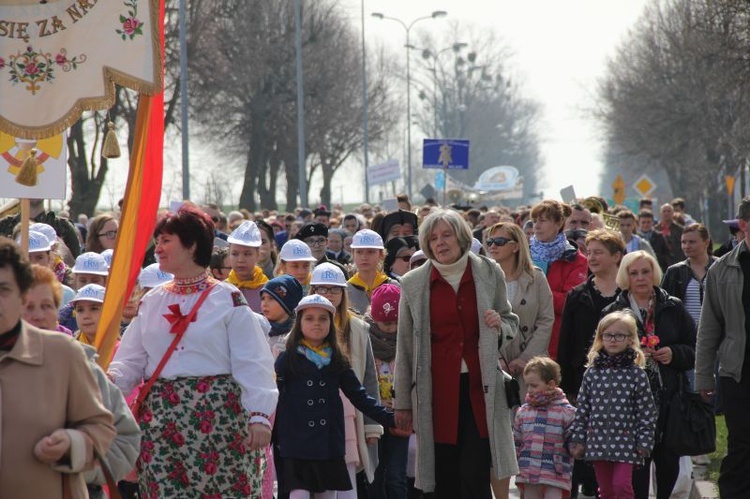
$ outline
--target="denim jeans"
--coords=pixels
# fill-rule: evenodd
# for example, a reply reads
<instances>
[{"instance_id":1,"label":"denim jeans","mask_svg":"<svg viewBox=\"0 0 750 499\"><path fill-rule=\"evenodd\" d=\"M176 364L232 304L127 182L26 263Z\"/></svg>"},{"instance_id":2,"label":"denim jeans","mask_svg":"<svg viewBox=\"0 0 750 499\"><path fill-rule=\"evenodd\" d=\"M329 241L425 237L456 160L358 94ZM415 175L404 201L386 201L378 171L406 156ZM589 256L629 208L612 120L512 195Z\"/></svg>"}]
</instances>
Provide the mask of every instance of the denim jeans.
<instances>
[{"instance_id":1,"label":"denim jeans","mask_svg":"<svg viewBox=\"0 0 750 499\"><path fill-rule=\"evenodd\" d=\"M387 430L379 440L378 447L379 464L375 472L373 483L369 487L369 499L406 499L408 494L407 487L406 471L409 441L409 437L402 437L391 435Z\"/></svg>"}]
</instances>

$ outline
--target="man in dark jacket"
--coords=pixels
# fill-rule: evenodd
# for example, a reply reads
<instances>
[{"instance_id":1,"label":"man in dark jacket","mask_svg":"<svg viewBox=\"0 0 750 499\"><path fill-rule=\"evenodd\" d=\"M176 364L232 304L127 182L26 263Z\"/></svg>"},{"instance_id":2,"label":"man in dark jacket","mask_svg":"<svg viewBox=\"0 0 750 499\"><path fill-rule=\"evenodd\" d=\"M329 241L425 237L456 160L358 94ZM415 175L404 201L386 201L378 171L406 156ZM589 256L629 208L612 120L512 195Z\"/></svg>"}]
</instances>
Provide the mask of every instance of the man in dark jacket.
<instances>
[{"instance_id":1,"label":"man in dark jacket","mask_svg":"<svg viewBox=\"0 0 750 499\"><path fill-rule=\"evenodd\" d=\"M647 210L641 210L638 216L639 230L638 234L649 242L654 252L659 265L664 273L669 266L669 250L667 243L662 234L654 230L654 217L652 212Z\"/></svg>"},{"instance_id":2,"label":"man in dark jacket","mask_svg":"<svg viewBox=\"0 0 750 499\"><path fill-rule=\"evenodd\" d=\"M340 263L334 259L329 258L326 253L328 248L328 228L323 224L319 222L308 222L302 226L295 238L303 241L309 246L313 257L317 259L316 266L322 263L330 263L335 265L340 268L348 280L348 273L345 267Z\"/></svg>"}]
</instances>

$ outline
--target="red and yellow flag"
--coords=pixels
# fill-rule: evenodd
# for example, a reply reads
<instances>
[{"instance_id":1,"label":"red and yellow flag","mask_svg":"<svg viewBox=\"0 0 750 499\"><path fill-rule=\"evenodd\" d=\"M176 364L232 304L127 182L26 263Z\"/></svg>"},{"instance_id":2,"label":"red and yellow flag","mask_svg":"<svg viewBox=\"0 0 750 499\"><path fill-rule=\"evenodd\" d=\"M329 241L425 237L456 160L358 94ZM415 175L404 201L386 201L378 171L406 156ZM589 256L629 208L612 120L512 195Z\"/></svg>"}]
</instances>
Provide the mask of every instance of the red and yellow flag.
<instances>
[{"instance_id":1,"label":"red and yellow flag","mask_svg":"<svg viewBox=\"0 0 750 499\"><path fill-rule=\"evenodd\" d=\"M113 356L114 348L119 336L121 315L125 304L131 293L139 274L144 255L151 239L161 195L163 165L164 97L163 91L153 96L140 95L133 145L130 154L130 166L119 231L109 276L106 295L95 343L99 356L98 362L105 371ZM159 10L160 42L163 61L164 45L164 1L160 0Z\"/></svg>"}]
</instances>

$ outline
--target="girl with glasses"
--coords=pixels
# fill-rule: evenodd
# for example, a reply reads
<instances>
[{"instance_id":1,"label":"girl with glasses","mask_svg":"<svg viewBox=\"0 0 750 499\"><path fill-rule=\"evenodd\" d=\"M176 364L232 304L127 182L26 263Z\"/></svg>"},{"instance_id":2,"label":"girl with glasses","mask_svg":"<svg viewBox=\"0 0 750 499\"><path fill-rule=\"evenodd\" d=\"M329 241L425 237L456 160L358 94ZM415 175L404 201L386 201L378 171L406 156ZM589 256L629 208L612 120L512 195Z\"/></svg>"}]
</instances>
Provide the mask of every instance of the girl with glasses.
<instances>
[{"instance_id":1,"label":"girl with glasses","mask_svg":"<svg viewBox=\"0 0 750 499\"><path fill-rule=\"evenodd\" d=\"M644 368L646 361L638 338L636 322L629 311L619 311L604 317L599 323L594 341L588 355L587 369L578 396L576 414L572 427L571 451L575 457L593 462L601 498L634 498L632 479L634 466L643 466L653 447L656 422L658 413L649 386L649 380ZM651 470L647 460L646 469Z\"/></svg>"},{"instance_id":2,"label":"girl with glasses","mask_svg":"<svg viewBox=\"0 0 750 499\"><path fill-rule=\"evenodd\" d=\"M85 248L85 252L91 252L100 253L107 249L114 249L115 245L118 228L118 221L110 214L103 214L95 217L90 223Z\"/></svg>"},{"instance_id":3,"label":"girl with glasses","mask_svg":"<svg viewBox=\"0 0 750 499\"><path fill-rule=\"evenodd\" d=\"M527 388L522 375L526 365L533 357L546 355L554 318L554 313L552 293L543 272L532 263L526 238L521 228L515 223L501 222L490 227L486 240L488 255L500 265L504 272L509 301L513 311L519 318L518 332L513 339L502 344L500 366L519 380L522 400L526 395ZM492 480L493 489L496 497L500 499L508 498L509 490L509 477L501 480Z\"/></svg>"}]
</instances>

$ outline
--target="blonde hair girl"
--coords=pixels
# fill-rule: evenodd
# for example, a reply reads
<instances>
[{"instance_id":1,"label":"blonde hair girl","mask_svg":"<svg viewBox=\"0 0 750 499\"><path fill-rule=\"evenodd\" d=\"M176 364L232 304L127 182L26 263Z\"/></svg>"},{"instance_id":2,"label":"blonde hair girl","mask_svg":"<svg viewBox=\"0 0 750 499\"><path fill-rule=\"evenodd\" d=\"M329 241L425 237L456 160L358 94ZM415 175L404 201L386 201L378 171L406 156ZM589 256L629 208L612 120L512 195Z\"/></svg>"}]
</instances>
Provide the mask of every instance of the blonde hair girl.
<instances>
[{"instance_id":1,"label":"blonde hair girl","mask_svg":"<svg viewBox=\"0 0 750 499\"><path fill-rule=\"evenodd\" d=\"M638 341L636 322L630 311L619 311L605 316L598 325L595 338L589 353L587 368L578 394L576 414L572 427L571 452L575 458L584 459L593 463L601 497L634 497L633 482L633 466L642 465L653 449L658 412L654 403L647 374L643 368L645 360Z\"/></svg>"}]
</instances>

